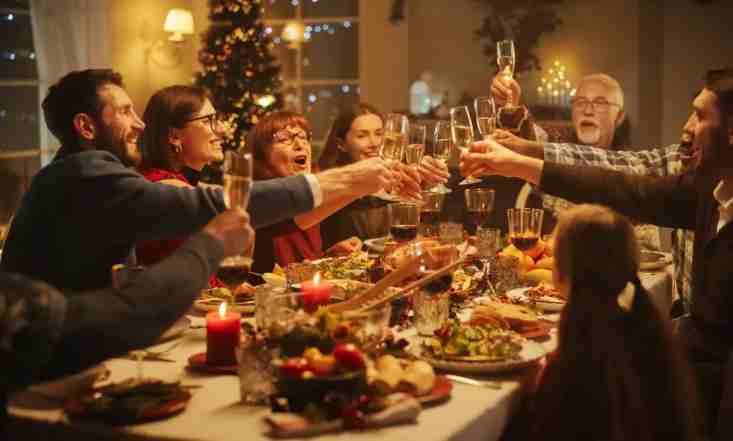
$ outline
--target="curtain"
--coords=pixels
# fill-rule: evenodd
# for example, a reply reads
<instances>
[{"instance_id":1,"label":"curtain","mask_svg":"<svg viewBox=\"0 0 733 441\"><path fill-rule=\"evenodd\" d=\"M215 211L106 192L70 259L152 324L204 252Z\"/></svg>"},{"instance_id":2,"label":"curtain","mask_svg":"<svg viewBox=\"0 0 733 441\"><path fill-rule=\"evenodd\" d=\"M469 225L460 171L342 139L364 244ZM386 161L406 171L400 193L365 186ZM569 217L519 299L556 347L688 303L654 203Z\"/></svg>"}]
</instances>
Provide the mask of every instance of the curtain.
<instances>
[{"instance_id":1,"label":"curtain","mask_svg":"<svg viewBox=\"0 0 733 441\"><path fill-rule=\"evenodd\" d=\"M109 49L109 33L108 28L109 0L31 0L31 13L34 45L37 56L39 91L39 107L49 87L69 71L92 68L109 68L111 60ZM40 114L41 166L49 162L58 146L58 141L46 128L41 109Z\"/></svg>"}]
</instances>

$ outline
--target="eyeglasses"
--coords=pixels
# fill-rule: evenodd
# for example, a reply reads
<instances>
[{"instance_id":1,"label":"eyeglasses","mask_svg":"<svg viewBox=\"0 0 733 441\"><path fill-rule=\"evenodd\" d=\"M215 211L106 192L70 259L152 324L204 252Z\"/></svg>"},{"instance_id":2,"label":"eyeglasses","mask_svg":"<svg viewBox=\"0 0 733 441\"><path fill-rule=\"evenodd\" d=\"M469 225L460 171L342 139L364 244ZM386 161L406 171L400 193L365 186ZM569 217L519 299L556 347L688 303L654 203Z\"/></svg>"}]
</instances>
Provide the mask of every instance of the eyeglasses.
<instances>
[{"instance_id":1,"label":"eyeglasses","mask_svg":"<svg viewBox=\"0 0 733 441\"><path fill-rule=\"evenodd\" d=\"M188 119L183 122L187 123L192 122L200 120L207 120L212 131L213 132L217 131L218 125L225 123L226 115L222 113L212 113L210 114L201 116Z\"/></svg>"},{"instance_id":2,"label":"eyeglasses","mask_svg":"<svg viewBox=\"0 0 733 441\"><path fill-rule=\"evenodd\" d=\"M573 109L584 110L590 105L592 110L600 113L604 113L608 112L611 106L621 107L619 104L610 102L603 99L596 99L592 101L585 98L574 98L571 102Z\"/></svg>"},{"instance_id":3,"label":"eyeglasses","mask_svg":"<svg viewBox=\"0 0 733 441\"><path fill-rule=\"evenodd\" d=\"M299 143L310 143L310 134L303 131L292 132L286 129L278 131L274 134L273 139L274 142L284 144L282 145L290 146L294 145L295 139L297 139Z\"/></svg>"}]
</instances>

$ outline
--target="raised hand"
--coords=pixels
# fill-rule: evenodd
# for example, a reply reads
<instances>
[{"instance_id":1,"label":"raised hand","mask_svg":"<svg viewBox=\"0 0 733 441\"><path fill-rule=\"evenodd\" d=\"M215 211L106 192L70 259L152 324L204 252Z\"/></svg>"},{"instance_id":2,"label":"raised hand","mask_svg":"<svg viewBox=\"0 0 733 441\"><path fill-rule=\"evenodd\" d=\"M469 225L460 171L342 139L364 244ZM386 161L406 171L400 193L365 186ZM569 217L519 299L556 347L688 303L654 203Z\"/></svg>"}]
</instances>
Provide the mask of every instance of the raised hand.
<instances>
[{"instance_id":1,"label":"raised hand","mask_svg":"<svg viewBox=\"0 0 733 441\"><path fill-rule=\"evenodd\" d=\"M212 219L202 230L209 234L222 243L225 257L238 255L242 254L253 246L254 242L255 233L250 224L249 215L243 210L239 208L225 210Z\"/></svg>"},{"instance_id":2,"label":"raised hand","mask_svg":"<svg viewBox=\"0 0 733 441\"><path fill-rule=\"evenodd\" d=\"M430 156L423 156L422 160L418 168L418 172L420 177L421 182L427 185L427 187L431 187L440 183L446 183L450 176L448 168L443 162L437 160Z\"/></svg>"},{"instance_id":3,"label":"raised hand","mask_svg":"<svg viewBox=\"0 0 733 441\"><path fill-rule=\"evenodd\" d=\"M521 87L517 81L513 79L509 79L498 73L492 80L491 89L491 93L497 107L501 107L507 104L509 97L511 97L511 105L519 106L522 90L521 92Z\"/></svg>"}]
</instances>

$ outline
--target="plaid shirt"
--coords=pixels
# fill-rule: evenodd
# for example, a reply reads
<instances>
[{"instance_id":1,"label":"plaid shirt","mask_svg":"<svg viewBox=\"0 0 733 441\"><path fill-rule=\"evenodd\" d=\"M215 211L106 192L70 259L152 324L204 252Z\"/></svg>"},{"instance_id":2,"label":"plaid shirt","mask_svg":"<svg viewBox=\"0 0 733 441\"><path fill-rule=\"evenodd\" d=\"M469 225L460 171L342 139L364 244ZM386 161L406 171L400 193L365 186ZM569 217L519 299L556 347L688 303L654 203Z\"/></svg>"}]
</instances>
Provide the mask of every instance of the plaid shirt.
<instances>
[{"instance_id":1,"label":"plaid shirt","mask_svg":"<svg viewBox=\"0 0 733 441\"><path fill-rule=\"evenodd\" d=\"M544 159L549 162L573 165L587 165L620 171L631 174L657 176L667 176L680 173L682 169L682 164L679 150L680 146L676 144L661 148L639 151L614 151L575 144L559 143L544 143ZM691 287L694 231L677 229L672 233L672 252L675 264L675 280L678 287L678 291L687 309L691 294ZM543 195L543 205L554 213L572 204L564 200L549 196Z\"/></svg>"}]
</instances>

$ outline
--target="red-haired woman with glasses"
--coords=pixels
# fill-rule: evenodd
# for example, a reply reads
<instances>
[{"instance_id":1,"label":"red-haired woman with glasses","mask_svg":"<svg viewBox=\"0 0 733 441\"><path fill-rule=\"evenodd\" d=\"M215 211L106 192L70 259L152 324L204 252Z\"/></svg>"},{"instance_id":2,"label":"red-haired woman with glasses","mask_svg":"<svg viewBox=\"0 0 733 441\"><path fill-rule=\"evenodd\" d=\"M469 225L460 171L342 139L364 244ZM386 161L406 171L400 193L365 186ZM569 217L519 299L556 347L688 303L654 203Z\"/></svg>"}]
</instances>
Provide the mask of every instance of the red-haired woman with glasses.
<instances>
[{"instance_id":1,"label":"red-haired woman with glasses","mask_svg":"<svg viewBox=\"0 0 733 441\"><path fill-rule=\"evenodd\" d=\"M279 111L267 115L249 132L246 144L254 159L254 179L261 180L291 176L298 174L311 173L312 165L311 130L310 125L302 115L293 112ZM253 271L261 273L271 271L276 263L284 267L291 263L319 258L323 256L320 222L333 213L353 200L346 199L335 204L324 206L293 219L258 230L256 237L253 266ZM355 236L337 243L333 248L340 253L348 253L361 248L361 241Z\"/></svg>"}]
</instances>

